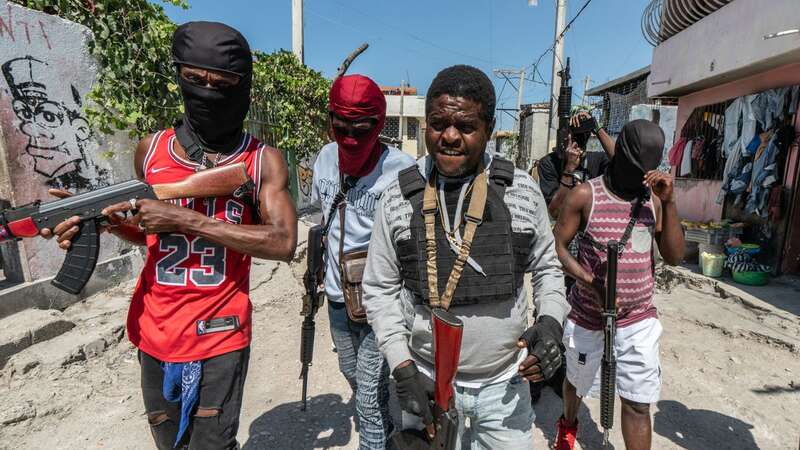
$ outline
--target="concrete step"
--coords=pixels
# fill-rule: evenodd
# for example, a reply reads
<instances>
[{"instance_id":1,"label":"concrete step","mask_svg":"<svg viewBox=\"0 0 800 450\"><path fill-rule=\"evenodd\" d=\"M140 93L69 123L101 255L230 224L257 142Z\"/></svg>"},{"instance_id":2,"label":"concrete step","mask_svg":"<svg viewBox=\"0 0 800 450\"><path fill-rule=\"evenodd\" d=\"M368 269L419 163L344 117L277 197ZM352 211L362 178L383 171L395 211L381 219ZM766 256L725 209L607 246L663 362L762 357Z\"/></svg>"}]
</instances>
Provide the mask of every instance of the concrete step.
<instances>
[{"instance_id":1,"label":"concrete step","mask_svg":"<svg viewBox=\"0 0 800 450\"><path fill-rule=\"evenodd\" d=\"M17 354L34 345L52 339L69 331L76 325L59 311L52 310L28 309L0 319L0 370L4 367L10 358Z\"/></svg>"},{"instance_id":2,"label":"concrete step","mask_svg":"<svg viewBox=\"0 0 800 450\"><path fill-rule=\"evenodd\" d=\"M39 372L66 366L100 356L112 345L119 343L124 336L125 330L123 317L115 315L113 320L106 320L83 323L69 331L59 336L49 340L32 346L16 354L9 359L2 373L4 377L19 377L28 375L33 376L32 371Z\"/></svg>"}]
</instances>

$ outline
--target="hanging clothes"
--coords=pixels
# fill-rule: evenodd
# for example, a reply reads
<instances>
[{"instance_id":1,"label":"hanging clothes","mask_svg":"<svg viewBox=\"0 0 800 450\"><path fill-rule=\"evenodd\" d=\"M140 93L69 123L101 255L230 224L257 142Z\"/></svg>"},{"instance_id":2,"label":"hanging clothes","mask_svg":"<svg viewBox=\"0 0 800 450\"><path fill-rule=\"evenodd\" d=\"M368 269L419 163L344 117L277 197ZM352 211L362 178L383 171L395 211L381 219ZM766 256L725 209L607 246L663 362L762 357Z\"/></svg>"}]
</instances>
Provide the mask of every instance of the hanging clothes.
<instances>
[{"instance_id":1,"label":"hanging clothes","mask_svg":"<svg viewBox=\"0 0 800 450\"><path fill-rule=\"evenodd\" d=\"M798 104L800 101L800 85L796 85L791 88L791 97L789 106L788 111L791 114L795 114L798 109Z\"/></svg>"},{"instance_id":2,"label":"hanging clothes","mask_svg":"<svg viewBox=\"0 0 800 450\"><path fill-rule=\"evenodd\" d=\"M681 164L681 160L683 155L683 152L688 141L686 137L680 137L673 145L668 154L669 162L670 166L674 168L679 168Z\"/></svg>"},{"instance_id":3,"label":"hanging clothes","mask_svg":"<svg viewBox=\"0 0 800 450\"><path fill-rule=\"evenodd\" d=\"M724 132L725 138L723 150L725 158L729 158L737 145L740 149L750 141L756 133L756 127L757 121L753 111L752 102L758 95L747 95L749 96L740 97L733 101L730 106L726 109ZM741 120L741 132L739 126Z\"/></svg>"},{"instance_id":4,"label":"hanging clothes","mask_svg":"<svg viewBox=\"0 0 800 450\"><path fill-rule=\"evenodd\" d=\"M693 141L689 141L686 145L682 156L680 168L678 172L678 176L683 177L691 174L692 160L692 155Z\"/></svg>"},{"instance_id":5,"label":"hanging clothes","mask_svg":"<svg viewBox=\"0 0 800 450\"><path fill-rule=\"evenodd\" d=\"M791 92L791 87L784 87L780 88L772 89L757 94L751 105L754 116L763 129L772 129L776 121L783 116L783 112L787 96Z\"/></svg>"},{"instance_id":6,"label":"hanging clothes","mask_svg":"<svg viewBox=\"0 0 800 450\"><path fill-rule=\"evenodd\" d=\"M785 126L773 134L764 150L757 154L753 161L751 192L744 210L749 213L758 214L759 216L766 217L768 213L768 204L770 189L779 179L777 159L780 152L785 150L795 138L794 128L791 126Z\"/></svg>"}]
</instances>

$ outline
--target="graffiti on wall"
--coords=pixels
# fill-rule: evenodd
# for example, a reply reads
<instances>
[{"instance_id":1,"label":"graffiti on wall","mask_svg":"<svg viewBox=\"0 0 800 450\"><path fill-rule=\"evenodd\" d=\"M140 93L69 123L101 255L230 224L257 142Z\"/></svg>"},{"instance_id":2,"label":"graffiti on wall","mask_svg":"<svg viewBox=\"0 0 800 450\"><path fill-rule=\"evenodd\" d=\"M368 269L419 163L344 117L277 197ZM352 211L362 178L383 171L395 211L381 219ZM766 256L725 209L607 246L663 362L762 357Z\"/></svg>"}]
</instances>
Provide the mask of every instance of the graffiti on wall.
<instances>
[{"instance_id":1,"label":"graffiti on wall","mask_svg":"<svg viewBox=\"0 0 800 450\"><path fill-rule=\"evenodd\" d=\"M297 178L297 209L303 211L312 207L312 196L313 174L314 174L313 167L316 156L312 156L296 162L295 171Z\"/></svg>"},{"instance_id":2,"label":"graffiti on wall","mask_svg":"<svg viewBox=\"0 0 800 450\"><path fill-rule=\"evenodd\" d=\"M73 85L69 85L68 98L60 98L42 81L44 72L48 70L47 63L28 55L7 61L0 66L3 76L7 83L12 99L12 108L19 121L18 130L28 138L25 153L33 159L33 172L46 178L48 186L84 189L91 186L90 180L83 176L82 171L90 162L87 158L85 147L92 134L87 121L80 111L83 105L79 92Z\"/></svg>"},{"instance_id":3,"label":"graffiti on wall","mask_svg":"<svg viewBox=\"0 0 800 450\"><path fill-rule=\"evenodd\" d=\"M298 182L299 191L302 196L310 197L312 188L313 176L313 170L307 165L305 161L301 161L297 166Z\"/></svg>"},{"instance_id":4,"label":"graffiti on wall","mask_svg":"<svg viewBox=\"0 0 800 450\"><path fill-rule=\"evenodd\" d=\"M79 72L66 73L61 60L63 56L53 47L47 25L39 19L37 27L29 26L30 18L22 18L9 4L7 10L0 12L0 37L5 38L5 49L0 56L0 95L7 94L15 120L11 128L20 134L24 147L14 151L21 166L30 171L48 187L83 190L108 185L108 171L99 167L93 162L93 153L97 148L93 134L83 113L84 102L81 91L87 91L92 81L87 83L84 74Z\"/></svg>"}]
</instances>

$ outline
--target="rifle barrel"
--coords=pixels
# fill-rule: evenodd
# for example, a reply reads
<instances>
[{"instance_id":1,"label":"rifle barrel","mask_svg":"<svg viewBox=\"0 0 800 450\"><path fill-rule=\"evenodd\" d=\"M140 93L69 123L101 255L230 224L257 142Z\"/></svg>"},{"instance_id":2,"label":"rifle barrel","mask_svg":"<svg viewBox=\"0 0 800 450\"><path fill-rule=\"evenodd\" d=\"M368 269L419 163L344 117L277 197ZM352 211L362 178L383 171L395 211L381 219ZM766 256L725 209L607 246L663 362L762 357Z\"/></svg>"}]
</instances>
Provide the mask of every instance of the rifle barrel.
<instances>
[{"instance_id":1,"label":"rifle barrel","mask_svg":"<svg viewBox=\"0 0 800 450\"><path fill-rule=\"evenodd\" d=\"M616 321L616 284L619 249L618 241L610 240L606 246L607 262L607 272L605 298L602 316L604 333L604 348L601 371L601 425L604 429L604 436L603 442L604 449L608 447L609 430L613 427L616 378L616 359L614 353L614 348Z\"/></svg>"}]
</instances>

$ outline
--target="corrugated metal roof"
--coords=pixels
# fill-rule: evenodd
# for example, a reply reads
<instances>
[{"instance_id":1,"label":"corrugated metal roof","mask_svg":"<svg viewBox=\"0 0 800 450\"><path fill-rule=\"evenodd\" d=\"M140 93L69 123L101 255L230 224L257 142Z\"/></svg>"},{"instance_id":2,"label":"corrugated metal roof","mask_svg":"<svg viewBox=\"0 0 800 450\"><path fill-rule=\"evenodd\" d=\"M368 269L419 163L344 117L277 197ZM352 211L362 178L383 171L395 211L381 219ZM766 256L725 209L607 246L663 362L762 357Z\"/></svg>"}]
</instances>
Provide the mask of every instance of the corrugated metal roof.
<instances>
[{"instance_id":1,"label":"corrugated metal roof","mask_svg":"<svg viewBox=\"0 0 800 450\"><path fill-rule=\"evenodd\" d=\"M645 67L595 87L587 91L587 95L592 96L600 96L605 92L614 88L615 87L636 79L639 78L645 78L650 72L650 67L649 65Z\"/></svg>"}]
</instances>

